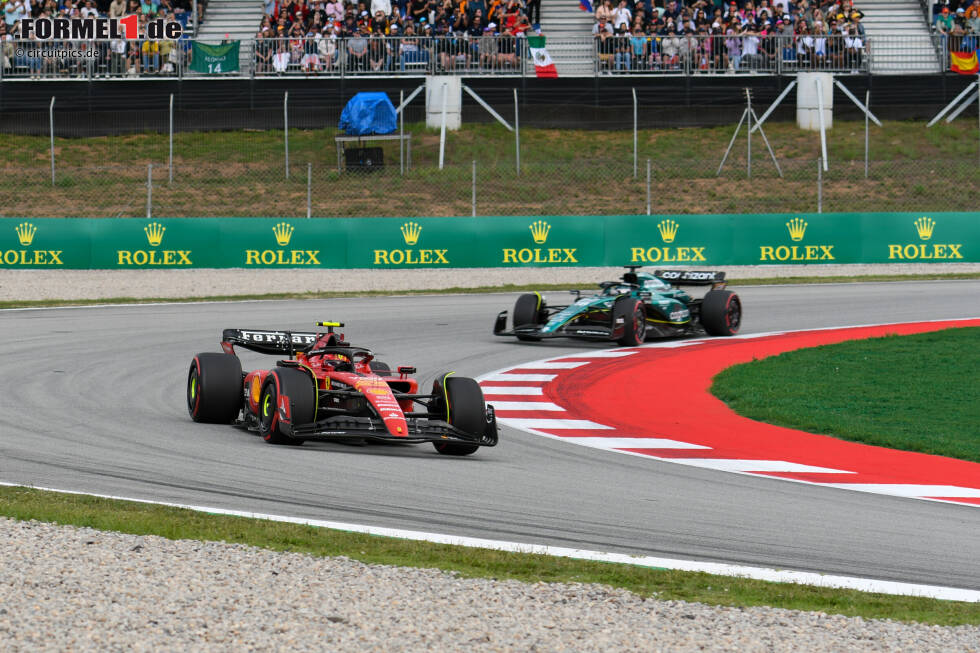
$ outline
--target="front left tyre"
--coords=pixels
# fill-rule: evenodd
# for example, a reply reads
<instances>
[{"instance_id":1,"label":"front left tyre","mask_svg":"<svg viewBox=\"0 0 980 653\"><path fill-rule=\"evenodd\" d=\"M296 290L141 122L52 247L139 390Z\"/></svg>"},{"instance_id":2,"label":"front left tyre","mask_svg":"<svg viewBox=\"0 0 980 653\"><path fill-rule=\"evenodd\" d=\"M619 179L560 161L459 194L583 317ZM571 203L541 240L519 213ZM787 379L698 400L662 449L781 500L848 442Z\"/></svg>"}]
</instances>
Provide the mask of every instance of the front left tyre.
<instances>
[{"instance_id":1,"label":"front left tyre","mask_svg":"<svg viewBox=\"0 0 980 653\"><path fill-rule=\"evenodd\" d=\"M540 295L536 293L529 293L520 295L515 304L513 314L513 326L515 329L519 327L538 326L543 322L541 319L541 311L543 307L543 301ZM524 341L538 341L541 339L535 336L522 334L517 334L518 339Z\"/></svg>"},{"instance_id":2,"label":"front left tyre","mask_svg":"<svg viewBox=\"0 0 980 653\"><path fill-rule=\"evenodd\" d=\"M624 346L638 346L644 343L646 332L646 321L645 312L642 302L638 299L629 296L617 299L613 307L613 322L614 328L621 318L623 322L622 335L618 338L618 343Z\"/></svg>"},{"instance_id":3,"label":"front left tyre","mask_svg":"<svg viewBox=\"0 0 980 653\"><path fill-rule=\"evenodd\" d=\"M486 407L481 388L474 379L446 374L441 374L433 384L432 393L438 396L429 412L433 418L443 420L476 438L480 438L486 426ZM434 442L433 445L437 452L443 455L460 456L470 455L479 449L479 445L447 442Z\"/></svg>"},{"instance_id":4,"label":"front left tyre","mask_svg":"<svg viewBox=\"0 0 980 653\"><path fill-rule=\"evenodd\" d=\"M243 406L243 378L240 360L233 354L208 352L198 354L192 361L188 375L186 394L188 411L194 422L213 423L232 423L238 416Z\"/></svg>"},{"instance_id":5,"label":"front left tyre","mask_svg":"<svg viewBox=\"0 0 980 653\"><path fill-rule=\"evenodd\" d=\"M292 428L282 422L279 409L280 397L287 397L289 409L288 415L289 423L294 426L308 424L314 421L316 402L316 389L309 374L298 369L278 368L269 373L263 385L259 400L259 432L265 441L271 444L302 444L302 439L291 437Z\"/></svg>"}]
</instances>

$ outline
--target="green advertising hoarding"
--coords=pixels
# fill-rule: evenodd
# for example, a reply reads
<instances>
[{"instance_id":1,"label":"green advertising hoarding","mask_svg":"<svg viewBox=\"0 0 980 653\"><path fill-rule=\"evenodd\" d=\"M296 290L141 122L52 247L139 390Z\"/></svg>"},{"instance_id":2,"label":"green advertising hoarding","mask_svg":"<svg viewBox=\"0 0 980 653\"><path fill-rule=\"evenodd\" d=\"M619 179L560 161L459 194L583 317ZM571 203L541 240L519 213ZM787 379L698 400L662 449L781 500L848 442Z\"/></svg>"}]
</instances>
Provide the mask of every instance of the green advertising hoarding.
<instances>
[{"instance_id":1,"label":"green advertising hoarding","mask_svg":"<svg viewBox=\"0 0 980 653\"><path fill-rule=\"evenodd\" d=\"M980 262L980 213L851 213L847 214L801 214L630 216L601 216L275 219L271 218L33 219L0 218L0 268L66 268L70 269L307 267L328 268L620 266L625 264L696 266L779 264Z\"/></svg>"}]
</instances>

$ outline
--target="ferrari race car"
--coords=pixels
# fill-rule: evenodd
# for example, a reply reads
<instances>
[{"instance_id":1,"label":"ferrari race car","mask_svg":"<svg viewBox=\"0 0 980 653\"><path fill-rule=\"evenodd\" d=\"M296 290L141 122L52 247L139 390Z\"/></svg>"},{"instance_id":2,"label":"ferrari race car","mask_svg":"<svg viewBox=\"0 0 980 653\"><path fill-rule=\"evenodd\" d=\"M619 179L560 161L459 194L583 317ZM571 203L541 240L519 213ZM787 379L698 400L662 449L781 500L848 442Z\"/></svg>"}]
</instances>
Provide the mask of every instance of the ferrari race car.
<instances>
[{"instance_id":1,"label":"ferrari race car","mask_svg":"<svg viewBox=\"0 0 980 653\"><path fill-rule=\"evenodd\" d=\"M224 353L208 352L195 355L188 372L186 396L189 414L195 422L234 423L261 434L271 444L300 444L306 440L355 440L417 443L431 442L440 454L460 456L474 453L481 446L495 446L498 438L494 408L486 404L477 381L450 373L439 374L428 394L419 393L415 367L400 366L394 373L387 364L375 360L370 350L352 345L333 329L344 325L338 322L318 322L315 326L328 328L326 332L299 332L268 330L224 329L221 344ZM272 369L244 372L234 349L236 345L258 353L287 356Z\"/></svg>"},{"instance_id":2,"label":"ferrari race car","mask_svg":"<svg viewBox=\"0 0 980 653\"><path fill-rule=\"evenodd\" d=\"M627 271L620 280L600 282L600 293L583 297L581 291L573 290L575 301L567 305L549 306L539 293L523 294L516 301L512 317L512 329L507 331L507 310L498 314L493 331L496 336L516 336L519 340L536 341L544 338L563 337L615 341L624 346L639 346L646 338L702 333L715 336L731 336L738 331L743 313L738 294L726 289L725 272L661 270L651 273L638 271L638 266L627 266ZM702 298L692 298L680 285L712 286Z\"/></svg>"}]
</instances>

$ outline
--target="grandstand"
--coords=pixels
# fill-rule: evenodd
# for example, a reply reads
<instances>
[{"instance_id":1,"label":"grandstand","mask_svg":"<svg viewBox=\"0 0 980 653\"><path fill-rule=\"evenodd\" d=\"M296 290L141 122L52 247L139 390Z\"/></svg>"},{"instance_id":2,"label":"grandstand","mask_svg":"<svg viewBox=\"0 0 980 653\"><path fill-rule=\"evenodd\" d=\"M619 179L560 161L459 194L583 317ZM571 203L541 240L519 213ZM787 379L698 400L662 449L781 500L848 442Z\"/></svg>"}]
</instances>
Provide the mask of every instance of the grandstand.
<instances>
[{"instance_id":1,"label":"grandstand","mask_svg":"<svg viewBox=\"0 0 980 653\"><path fill-rule=\"evenodd\" d=\"M860 20L841 13L820 20L809 13L751 18L751 14L714 16L692 13L689 22L643 21L640 32L609 34L609 38L593 37L594 13L583 11L577 0L549 0L541 6L540 28L560 77L594 77L598 75L792 75L801 70L822 70L844 75L936 74L949 70L949 40L930 29L927 10L918 0L860 0ZM319 0L303 0L298 4L274 3L272 18L290 31L272 29L265 34L280 34L282 38L264 38L257 47L255 37L267 13L263 0L210 0L207 14L193 38L211 44L227 40L240 40L239 69L229 76L417 77L444 74L473 76L533 77L535 73L523 37L535 31L522 13L520 0L471 0L444 14L438 2L400 16L397 1L389 16L368 16L367 4L347 2L344 9L328 15ZM14 33L6 34L0 80L68 78L77 79L142 75L179 77L203 75L189 70L189 57L175 58L173 67L142 63L140 44L130 43L125 67L113 65L112 42L88 41L86 47L98 55L86 60L56 61L52 52L60 44L41 42L42 55L16 55L20 46L32 45ZM827 12L850 12L848 2L822 3ZM475 18L472 7L485 7L489 19ZM973 48L978 38L956 40ZM841 29L858 27L854 39ZM800 33L802 23L807 22L808 33ZM976 25L962 24L968 34ZM187 24L187 13L177 16Z\"/></svg>"}]
</instances>

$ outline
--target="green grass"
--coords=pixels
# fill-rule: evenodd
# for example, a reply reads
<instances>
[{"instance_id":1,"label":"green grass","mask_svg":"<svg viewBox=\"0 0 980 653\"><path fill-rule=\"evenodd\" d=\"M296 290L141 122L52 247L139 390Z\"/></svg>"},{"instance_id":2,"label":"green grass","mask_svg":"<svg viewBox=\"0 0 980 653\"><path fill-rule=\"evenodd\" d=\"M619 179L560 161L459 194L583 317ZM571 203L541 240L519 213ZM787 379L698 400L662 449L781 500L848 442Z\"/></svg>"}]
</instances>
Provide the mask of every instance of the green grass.
<instances>
[{"instance_id":1,"label":"green grass","mask_svg":"<svg viewBox=\"0 0 980 653\"><path fill-rule=\"evenodd\" d=\"M142 298L122 297L91 299L0 300L0 309L70 306L86 306L108 304L142 304L153 303L309 299L318 299L375 296L446 294L502 293L529 291L559 291L575 289L588 290L593 284L506 284L497 286L457 287L441 289L422 289L338 292L326 291L295 293L248 294L174 298ZM924 280L956 280L980 278L980 272L964 272L960 273L929 273L918 275L885 275L806 277L784 277L741 279L730 282L735 286L876 282Z\"/></svg>"},{"instance_id":2,"label":"green grass","mask_svg":"<svg viewBox=\"0 0 980 653\"><path fill-rule=\"evenodd\" d=\"M145 216L147 165L153 163L153 215L164 217L252 216L305 217L307 203L306 164L313 164L310 198L312 216L455 216L471 214L472 161L477 163L477 215L637 214L646 212L646 160L651 159L651 209L654 214L812 212L818 210L816 159L821 156L820 137L791 123L770 123L764 127L785 175L780 179L760 141L753 149L752 180L747 179L744 129L720 177L715 174L736 126L640 130L637 137L638 175L633 177L633 133L626 121L615 131L521 129L521 175L516 175L514 135L499 124L468 124L448 136L443 170L438 170L440 133L419 123L405 126L412 134L412 168L400 176L398 144L382 143L388 167L369 176L338 172L334 129L289 130L290 178L285 179L283 130L188 132L174 134L174 178L169 184L167 134L150 133L111 137L55 138L56 184L51 183L49 137L0 134L0 214L15 217L134 217ZM978 140L976 121L960 120L926 129L924 121L890 122L870 131L871 163L867 180L864 176L864 122L836 121L828 136L829 170L823 173L822 211L915 211L974 210L980 202L980 185L976 171Z\"/></svg>"},{"instance_id":3,"label":"green grass","mask_svg":"<svg viewBox=\"0 0 980 653\"><path fill-rule=\"evenodd\" d=\"M903 336L893 336L848 342L794 351L729 368L716 376L711 391L743 416L783 426L884 447L927 453L980 462L980 405L977 401L977 374L980 369L980 328L974 327Z\"/></svg>"},{"instance_id":4,"label":"green grass","mask_svg":"<svg viewBox=\"0 0 980 653\"><path fill-rule=\"evenodd\" d=\"M457 572L461 577L484 577L532 582L567 582L604 584L662 600L682 600L729 606L765 605L870 618L883 618L951 626L980 624L980 607L976 604L766 582L713 575L657 569L621 564L603 563L403 540L306 526L235 517L211 515L188 510L15 487L0 489L0 515L21 520L34 520L142 535L156 535L168 538L230 542L317 556L345 556L368 563L440 569Z\"/></svg>"}]
</instances>

